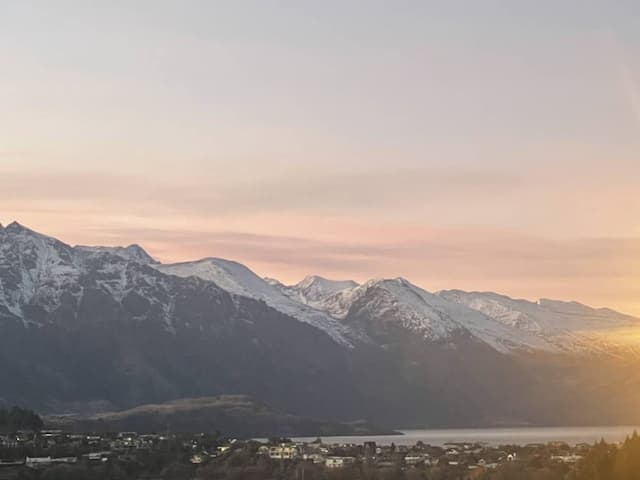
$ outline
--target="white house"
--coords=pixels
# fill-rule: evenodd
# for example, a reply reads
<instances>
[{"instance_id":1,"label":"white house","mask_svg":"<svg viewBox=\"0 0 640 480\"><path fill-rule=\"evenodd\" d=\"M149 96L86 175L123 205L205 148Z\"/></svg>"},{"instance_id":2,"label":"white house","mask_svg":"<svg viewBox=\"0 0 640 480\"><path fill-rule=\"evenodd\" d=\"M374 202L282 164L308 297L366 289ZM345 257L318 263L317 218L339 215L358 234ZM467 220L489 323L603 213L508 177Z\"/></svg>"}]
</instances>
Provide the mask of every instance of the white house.
<instances>
[{"instance_id":1,"label":"white house","mask_svg":"<svg viewBox=\"0 0 640 480\"><path fill-rule=\"evenodd\" d=\"M52 459L49 455L49 457L26 457L25 465L30 468L40 468L48 466L52 464Z\"/></svg>"},{"instance_id":2,"label":"white house","mask_svg":"<svg viewBox=\"0 0 640 480\"><path fill-rule=\"evenodd\" d=\"M348 465L355 463L355 459L356 458L352 457L330 456L325 459L325 466L328 468L341 468Z\"/></svg>"},{"instance_id":3,"label":"white house","mask_svg":"<svg viewBox=\"0 0 640 480\"><path fill-rule=\"evenodd\" d=\"M286 444L284 443L277 446L271 446L269 449L269 457L272 459L276 459L280 460L291 459L297 458L298 454L298 448L296 444Z\"/></svg>"}]
</instances>

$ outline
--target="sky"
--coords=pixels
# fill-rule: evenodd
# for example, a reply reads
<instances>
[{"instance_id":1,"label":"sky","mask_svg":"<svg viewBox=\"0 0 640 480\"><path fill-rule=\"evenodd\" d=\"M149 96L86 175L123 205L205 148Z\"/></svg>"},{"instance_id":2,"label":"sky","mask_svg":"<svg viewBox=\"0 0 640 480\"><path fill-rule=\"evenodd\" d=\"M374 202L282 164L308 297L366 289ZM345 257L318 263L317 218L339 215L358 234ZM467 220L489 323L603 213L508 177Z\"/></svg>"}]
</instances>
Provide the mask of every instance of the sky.
<instances>
[{"instance_id":1,"label":"sky","mask_svg":"<svg viewBox=\"0 0 640 480\"><path fill-rule=\"evenodd\" d=\"M402 276L429 290L453 288L496 291L517 297L575 300L640 315L640 3L633 1L425 1L194 1L0 1L0 223L16 221L72 244L140 244L165 263L213 256L238 260L260 274L292 283L309 274L359 280Z\"/></svg>"}]
</instances>

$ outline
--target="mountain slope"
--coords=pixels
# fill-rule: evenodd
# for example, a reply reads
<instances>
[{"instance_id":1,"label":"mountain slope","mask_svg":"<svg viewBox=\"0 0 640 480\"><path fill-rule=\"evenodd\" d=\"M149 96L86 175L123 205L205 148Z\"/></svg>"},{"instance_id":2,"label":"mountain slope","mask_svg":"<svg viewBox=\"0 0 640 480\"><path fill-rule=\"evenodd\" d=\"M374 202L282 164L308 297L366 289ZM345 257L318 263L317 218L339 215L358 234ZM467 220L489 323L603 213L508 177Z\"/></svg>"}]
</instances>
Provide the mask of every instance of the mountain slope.
<instances>
[{"instance_id":1,"label":"mountain slope","mask_svg":"<svg viewBox=\"0 0 640 480\"><path fill-rule=\"evenodd\" d=\"M0 228L0 315L28 323L37 312L29 310L30 305L37 309L51 311L63 302L63 294L66 293L72 297L78 293L73 287L81 274L72 248L56 239L34 232L15 222L4 228Z\"/></svg>"},{"instance_id":2,"label":"mountain slope","mask_svg":"<svg viewBox=\"0 0 640 480\"><path fill-rule=\"evenodd\" d=\"M103 250L87 253L13 223L0 231L0 365L0 402L28 404L46 410L65 410L71 405L99 403L118 408L188 396L192 397L236 393L249 394L282 410L294 413L301 410L328 416L342 405L349 411L359 398L350 381L347 350L320 330L275 310L260 301L228 292L211 282L194 277L184 278L164 274L146 264ZM340 394L329 393L324 387L331 383L340 385Z\"/></svg>"},{"instance_id":3,"label":"mountain slope","mask_svg":"<svg viewBox=\"0 0 640 480\"><path fill-rule=\"evenodd\" d=\"M511 329L481 313L428 292L403 279L399 278L392 280L373 280L353 289L349 293L348 309L344 316L345 323L350 324L354 318L359 318L358 324L370 334L371 327L381 332L390 327L401 328L417 333L427 340L440 341L447 341L452 337L462 334L485 343L500 352L535 350L554 351L553 346L526 332L522 332Z\"/></svg>"},{"instance_id":4,"label":"mountain slope","mask_svg":"<svg viewBox=\"0 0 640 480\"><path fill-rule=\"evenodd\" d=\"M595 353L615 352L630 345L624 345L623 335L616 335L627 329L636 329L640 327L640 320L607 309L594 309L575 302L565 302L542 299L536 303L523 300L514 299L491 292L467 292L456 290L438 292L440 296L449 301L454 302L480 312L511 329L530 333L562 350L569 351L591 351Z\"/></svg>"},{"instance_id":5,"label":"mountain slope","mask_svg":"<svg viewBox=\"0 0 640 480\"><path fill-rule=\"evenodd\" d=\"M612 341L621 329L630 329L626 338L638 338L638 320L605 309L595 310L578 304L544 300L534 304L492 294L430 293L403 279L372 280L361 285L312 277L288 288L275 280L263 280L239 263L215 259L171 265L156 264L140 247L74 247L14 223L0 231L0 403L19 403L46 411L117 410L180 399L236 394L248 395L280 412L335 421L365 420L388 427L442 426L626 422L640 421L633 405L640 403L640 364Z\"/></svg>"},{"instance_id":6,"label":"mountain slope","mask_svg":"<svg viewBox=\"0 0 640 480\"><path fill-rule=\"evenodd\" d=\"M245 266L235 262L217 258L207 258L198 261L174 264L154 265L157 270L166 274L174 275L185 278L190 277L196 277L213 282L232 293L263 301L268 305L279 311L311 325L325 332L337 342L348 347L353 346L350 337L355 337L354 333L332 317L303 303L296 302L282 293L277 287L261 278Z\"/></svg>"},{"instance_id":7,"label":"mountain slope","mask_svg":"<svg viewBox=\"0 0 640 480\"><path fill-rule=\"evenodd\" d=\"M143 248L136 244L133 244L126 247L122 247L118 246L114 247L94 246L86 246L78 245L73 248L78 252L86 253L88 255L100 255L105 253L122 257L122 258L144 264L153 264L158 262L149 255Z\"/></svg>"},{"instance_id":8,"label":"mountain slope","mask_svg":"<svg viewBox=\"0 0 640 480\"><path fill-rule=\"evenodd\" d=\"M372 280L358 286L355 282L334 282L316 277L309 277L297 285L285 286L278 282L272 284L292 299L296 299L326 312L335 318L345 320L355 304L362 309L365 296L368 303L366 319L370 322L378 318L395 319L396 325L422 334L425 339L443 340L456 331L462 331L502 352L536 351L616 355L637 351L635 340L640 324L638 319L607 309L594 309L575 302L565 302L543 299L536 303L514 299L494 293L465 292L457 290L442 291L434 294L418 287L403 279L388 280ZM367 330L366 322L354 328ZM325 289L314 287L319 280L321 286L328 285Z\"/></svg>"},{"instance_id":9,"label":"mountain slope","mask_svg":"<svg viewBox=\"0 0 640 480\"><path fill-rule=\"evenodd\" d=\"M272 283L277 287L286 295L290 298L296 301L320 310L326 311L334 316L339 317L332 312L331 304L328 300L341 293L355 288L359 285L352 280L336 281L315 275L307 277L297 284L289 286L286 286L278 282Z\"/></svg>"}]
</instances>

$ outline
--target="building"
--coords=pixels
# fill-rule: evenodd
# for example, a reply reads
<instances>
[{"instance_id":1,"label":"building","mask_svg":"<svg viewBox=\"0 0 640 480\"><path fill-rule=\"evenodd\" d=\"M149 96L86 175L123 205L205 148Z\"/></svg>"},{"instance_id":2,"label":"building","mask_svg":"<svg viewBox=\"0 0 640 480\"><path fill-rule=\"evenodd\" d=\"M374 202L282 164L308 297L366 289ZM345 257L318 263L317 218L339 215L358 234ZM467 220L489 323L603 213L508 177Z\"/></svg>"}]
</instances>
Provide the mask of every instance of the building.
<instances>
[{"instance_id":1,"label":"building","mask_svg":"<svg viewBox=\"0 0 640 480\"><path fill-rule=\"evenodd\" d=\"M551 460L558 461L563 463L572 464L576 463L582 459L583 457L582 455L574 454L569 454L565 455L555 455L551 456Z\"/></svg>"},{"instance_id":2,"label":"building","mask_svg":"<svg viewBox=\"0 0 640 480\"><path fill-rule=\"evenodd\" d=\"M325 466L328 468L341 468L355 463L355 459L356 458L352 457L332 456L325 459Z\"/></svg>"},{"instance_id":3,"label":"building","mask_svg":"<svg viewBox=\"0 0 640 480\"><path fill-rule=\"evenodd\" d=\"M17 441L14 437L8 436L4 436L0 435L0 447L9 448L14 448L18 446L18 442Z\"/></svg>"},{"instance_id":4,"label":"building","mask_svg":"<svg viewBox=\"0 0 640 480\"><path fill-rule=\"evenodd\" d=\"M303 460L310 461L311 461L315 464L320 464L325 463L325 457L323 454L319 453L304 453L302 456Z\"/></svg>"},{"instance_id":5,"label":"building","mask_svg":"<svg viewBox=\"0 0 640 480\"><path fill-rule=\"evenodd\" d=\"M197 453L191 456L189 460L191 464L198 465L203 463L207 460L208 456L208 454L204 452L200 452L202 453Z\"/></svg>"},{"instance_id":6,"label":"building","mask_svg":"<svg viewBox=\"0 0 640 480\"><path fill-rule=\"evenodd\" d=\"M49 457L26 457L25 466L29 468L41 468L46 467L52 464L52 459L49 455Z\"/></svg>"},{"instance_id":7,"label":"building","mask_svg":"<svg viewBox=\"0 0 640 480\"><path fill-rule=\"evenodd\" d=\"M274 459L281 460L297 458L299 453L297 445L292 443L284 443L277 446L273 446L269 447L269 458Z\"/></svg>"},{"instance_id":8,"label":"building","mask_svg":"<svg viewBox=\"0 0 640 480\"><path fill-rule=\"evenodd\" d=\"M428 455L422 454L409 454L404 457L404 461L406 465L412 466L413 465L424 464L428 462Z\"/></svg>"}]
</instances>

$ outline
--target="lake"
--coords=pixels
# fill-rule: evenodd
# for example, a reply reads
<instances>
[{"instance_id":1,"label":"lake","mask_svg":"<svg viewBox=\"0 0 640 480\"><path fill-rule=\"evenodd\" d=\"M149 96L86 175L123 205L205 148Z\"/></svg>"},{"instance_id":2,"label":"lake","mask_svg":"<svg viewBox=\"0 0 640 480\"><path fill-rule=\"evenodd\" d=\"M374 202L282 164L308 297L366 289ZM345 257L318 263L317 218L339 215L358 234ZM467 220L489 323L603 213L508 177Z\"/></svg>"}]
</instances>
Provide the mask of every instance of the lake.
<instances>
[{"instance_id":1,"label":"lake","mask_svg":"<svg viewBox=\"0 0 640 480\"><path fill-rule=\"evenodd\" d=\"M355 436L329 436L321 437L324 443L332 444L337 443L350 443L361 444L367 441L374 441L380 445L389 445L393 442L397 445L412 445L420 441L428 444L441 446L446 443L459 442L478 442L490 445L544 443L551 441L562 441L572 445L579 443L594 443L603 438L608 442L615 442L622 441L636 429L640 431L640 427L628 426L602 426L600 427L538 427L504 428L450 429L415 430L402 430L403 435ZM295 437L294 441L309 442L313 441L317 437Z\"/></svg>"}]
</instances>

